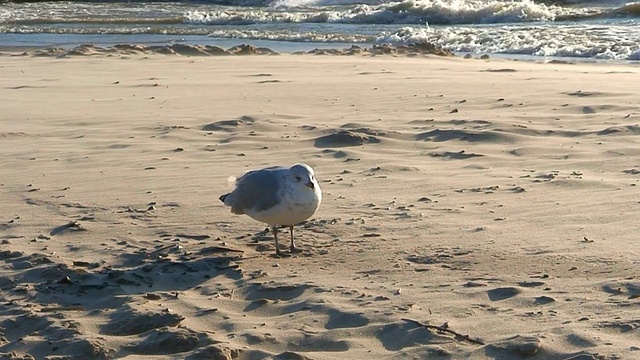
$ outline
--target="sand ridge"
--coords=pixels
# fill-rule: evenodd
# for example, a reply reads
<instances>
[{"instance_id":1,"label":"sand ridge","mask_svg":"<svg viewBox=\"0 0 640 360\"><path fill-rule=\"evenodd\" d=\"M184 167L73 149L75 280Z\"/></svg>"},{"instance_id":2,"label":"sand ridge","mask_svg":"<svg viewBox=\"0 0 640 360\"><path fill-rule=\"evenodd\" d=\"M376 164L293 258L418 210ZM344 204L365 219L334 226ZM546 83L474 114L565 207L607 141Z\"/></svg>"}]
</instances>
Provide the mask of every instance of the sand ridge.
<instances>
[{"instance_id":1,"label":"sand ridge","mask_svg":"<svg viewBox=\"0 0 640 360\"><path fill-rule=\"evenodd\" d=\"M227 49L212 45L178 44L160 45L120 44L104 47L88 44L79 45L72 48L57 48L33 49L17 53L12 49L5 49L0 55L19 56L50 57L60 58L74 56L103 56L150 55L212 56L247 55L280 55L272 49L244 44L237 45ZM406 45L376 44L370 47L362 47L355 45L348 48L315 49L307 51L298 51L293 54L300 55L382 55L411 56L431 54L442 56L453 56L453 53L428 42L424 42ZM269 79L262 82L270 82Z\"/></svg>"},{"instance_id":2,"label":"sand ridge","mask_svg":"<svg viewBox=\"0 0 640 360\"><path fill-rule=\"evenodd\" d=\"M0 351L4 358L249 359L420 358L493 359L499 358L580 359L634 358L638 352L639 253L635 244L639 172L637 67L624 65L548 64L433 57L326 57L283 55L275 57L187 57L135 54L123 58L103 56L49 57L0 57L1 130L0 225ZM286 259L273 258L273 240L256 221L231 214L216 198L229 190L228 177L265 165L289 165L300 160L314 167L325 197L318 213L295 231L302 254Z\"/></svg>"}]
</instances>

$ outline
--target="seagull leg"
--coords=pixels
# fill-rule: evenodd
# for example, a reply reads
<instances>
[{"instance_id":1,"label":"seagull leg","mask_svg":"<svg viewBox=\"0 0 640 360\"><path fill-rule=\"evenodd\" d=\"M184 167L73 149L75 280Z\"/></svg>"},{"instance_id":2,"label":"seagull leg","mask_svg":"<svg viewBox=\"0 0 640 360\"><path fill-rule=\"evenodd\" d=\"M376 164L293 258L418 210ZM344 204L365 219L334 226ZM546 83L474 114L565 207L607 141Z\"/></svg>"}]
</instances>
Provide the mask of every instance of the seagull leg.
<instances>
[{"instance_id":1,"label":"seagull leg","mask_svg":"<svg viewBox=\"0 0 640 360\"><path fill-rule=\"evenodd\" d=\"M276 252L276 256L280 257L289 256L288 254L284 254L280 251L279 247L278 238L277 236L278 232L277 225L276 225L272 227L273 236L274 234Z\"/></svg>"},{"instance_id":2,"label":"seagull leg","mask_svg":"<svg viewBox=\"0 0 640 360\"><path fill-rule=\"evenodd\" d=\"M293 235L294 230L294 226L292 225L289 226L289 227L291 239L290 247L290 251L293 253L294 252L298 252L299 250L299 249L295 247L294 240L294 233Z\"/></svg>"},{"instance_id":3,"label":"seagull leg","mask_svg":"<svg viewBox=\"0 0 640 360\"><path fill-rule=\"evenodd\" d=\"M273 236L274 234L275 244L276 254L277 256L281 256L282 255L279 248L277 233L278 234L277 224L272 227Z\"/></svg>"}]
</instances>

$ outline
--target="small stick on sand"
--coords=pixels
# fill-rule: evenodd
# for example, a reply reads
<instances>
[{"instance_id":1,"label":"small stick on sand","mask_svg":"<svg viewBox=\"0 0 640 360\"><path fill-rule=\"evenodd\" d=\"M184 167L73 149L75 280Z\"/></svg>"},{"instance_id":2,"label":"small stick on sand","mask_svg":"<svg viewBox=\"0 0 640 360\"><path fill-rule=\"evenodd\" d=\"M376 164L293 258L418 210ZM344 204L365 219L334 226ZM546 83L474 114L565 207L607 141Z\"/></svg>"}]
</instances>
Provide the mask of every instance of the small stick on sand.
<instances>
[{"instance_id":1,"label":"small stick on sand","mask_svg":"<svg viewBox=\"0 0 640 360\"><path fill-rule=\"evenodd\" d=\"M235 264L234 265L222 266L218 266L214 268L217 270L222 270L235 269L239 268L239 265Z\"/></svg>"},{"instance_id":2,"label":"small stick on sand","mask_svg":"<svg viewBox=\"0 0 640 360\"><path fill-rule=\"evenodd\" d=\"M41 308L39 312L49 312L68 311L84 311L87 309L83 306L75 305L73 306L58 306Z\"/></svg>"},{"instance_id":3,"label":"small stick on sand","mask_svg":"<svg viewBox=\"0 0 640 360\"><path fill-rule=\"evenodd\" d=\"M472 338L468 335L464 335L444 327L437 326L423 323L419 321L412 319L406 318L402 318L402 320L415 323L417 325L425 327L429 329L436 330L440 332L449 333L461 338L471 343L481 345L485 345L485 343L481 341Z\"/></svg>"},{"instance_id":4,"label":"small stick on sand","mask_svg":"<svg viewBox=\"0 0 640 360\"><path fill-rule=\"evenodd\" d=\"M50 233L51 236L54 236L63 232L67 230L78 231L86 231L86 229L82 227L80 223L76 221L72 221L64 225L59 226L53 229Z\"/></svg>"},{"instance_id":5,"label":"small stick on sand","mask_svg":"<svg viewBox=\"0 0 640 360\"><path fill-rule=\"evenodd\" d=\"M170 245L164 246L159 248L155 250L150 252L152 254L156 253L169 249L176 247L178 246L176 244L172 244Z\"/></svg>"},{"instance_id":6,"label":"small stick on sand","mask_svg":"<svg viewBox=\"0 0 640 360\"><path fill-rule=\"evenodd\" d=\"M242 253L245 251L236 249L220 246L209 246L211 247L204 248L200 250L200 254L210 253L217 252L233 252Z\"/></svg>"}]
</instances>

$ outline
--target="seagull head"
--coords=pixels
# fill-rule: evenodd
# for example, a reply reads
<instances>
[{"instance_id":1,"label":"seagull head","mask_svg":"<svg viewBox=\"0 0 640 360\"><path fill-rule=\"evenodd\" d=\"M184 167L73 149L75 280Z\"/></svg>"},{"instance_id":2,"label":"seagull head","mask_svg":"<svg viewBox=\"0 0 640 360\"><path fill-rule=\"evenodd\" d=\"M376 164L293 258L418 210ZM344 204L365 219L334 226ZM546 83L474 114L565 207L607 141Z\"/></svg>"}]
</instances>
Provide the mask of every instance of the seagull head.
<instances>
[{"instance_id":1,"label":"seagull head","mask_svg":"<svg viewBox=\"0 0 640 360\"><path fill-rule=\"evenodd\" d=\"M314 172L312 168L305 164L295 164L289 169L290 173L290 176L294 183L299 183L313 190L317 187L317 183L314 176Z\"/></svg>"}]
</instances>

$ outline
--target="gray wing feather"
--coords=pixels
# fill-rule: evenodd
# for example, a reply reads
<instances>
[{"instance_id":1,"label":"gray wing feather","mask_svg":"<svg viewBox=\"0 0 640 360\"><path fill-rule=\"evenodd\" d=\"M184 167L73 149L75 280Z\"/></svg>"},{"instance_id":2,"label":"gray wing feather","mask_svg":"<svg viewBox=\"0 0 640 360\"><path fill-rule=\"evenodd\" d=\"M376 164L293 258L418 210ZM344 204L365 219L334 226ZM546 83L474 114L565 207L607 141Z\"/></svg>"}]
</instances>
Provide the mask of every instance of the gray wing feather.
<instances>
[{"instance_id":1,"label":"gray wing feather","mask_svg":"<svg viewBox=\"0 0 640 360\"><path fill-rule=\"evenodd\" d=\"M279 203L278 193L280 189L280 184L279 177L286 168L278 167L273 167L264 169L249 171L236 180L236 187L230 195L231 199L230 203L224 203L231 206L231 211L236 214L244 214L246 209L252 209L258 211L266 210L274 206Z\"/></svg>"}]
</instances>

